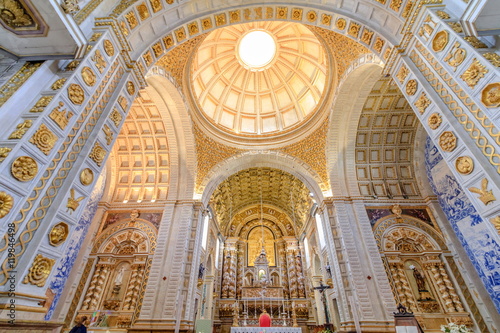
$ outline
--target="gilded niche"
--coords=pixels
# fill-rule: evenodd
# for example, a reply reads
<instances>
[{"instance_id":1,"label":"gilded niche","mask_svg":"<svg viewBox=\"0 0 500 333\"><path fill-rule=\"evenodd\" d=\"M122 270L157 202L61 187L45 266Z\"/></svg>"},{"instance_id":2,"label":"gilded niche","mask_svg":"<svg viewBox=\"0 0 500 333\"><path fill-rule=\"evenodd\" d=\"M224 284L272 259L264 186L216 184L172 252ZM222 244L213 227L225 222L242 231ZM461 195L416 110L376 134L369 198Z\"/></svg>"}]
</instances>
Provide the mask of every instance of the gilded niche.
<instances>
[{"instance_id":1,"label":"gilded niche","mask_svg":"<svg viewBox=\"0 0 500 333\"><path fill-rule=\"evenodd\" d=\"M53 226L49 234L49 241L50 245L56 247L62 244L67 238L69 233L69 229L67 224L63 222L59 222L59 223Z\"/></svg>"},{"instance_id":2,"label":"gilded niche","mask_svg":"<svg viewBox=\"0 0 500 333\"><path fill-rule=\"evenodd\" d=\"M55 263L55 259L47 258L38 253L30 268L28 273L23 280L23 283L26 284L30 283L39 287L43 287L49 275L52 268Z\"/></svg>"},{"instance_id":3,"label":"gilded niche","mask_svg":"<svg viewBox=\"0 0 500 333\"><path fill-rule=\"evenodd\" d=\"M29 2L21 0L4 0L0 2L0 24L6 29L14 34L26 36L33 35L45 35L47 28L44 22Z\"/></svg>"}]
</instances>

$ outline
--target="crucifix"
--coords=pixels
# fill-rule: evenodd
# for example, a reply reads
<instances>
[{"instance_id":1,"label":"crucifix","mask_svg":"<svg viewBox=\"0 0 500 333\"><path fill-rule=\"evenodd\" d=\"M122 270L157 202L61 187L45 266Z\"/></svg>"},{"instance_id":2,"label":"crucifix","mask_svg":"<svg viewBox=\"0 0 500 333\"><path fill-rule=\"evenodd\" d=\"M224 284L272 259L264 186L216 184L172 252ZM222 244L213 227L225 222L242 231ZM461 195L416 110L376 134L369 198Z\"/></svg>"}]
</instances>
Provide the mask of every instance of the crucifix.
<instances>
[{"instance_id":1,"label":"crucifix","mask_svg":"<svg viewBox=\"0 0 500 333\"><path fill-rule=\"evenodd\" d=\"M331 288L332 287L328 285L324 285L322 280L320 280L320 285L317 287L312 288L319 291L321 295L324 308L325 318L326 322L325 325L329 325L330 323L328 311L327 306L326 297L324 291Z\"/></svg>"}]
</instances>

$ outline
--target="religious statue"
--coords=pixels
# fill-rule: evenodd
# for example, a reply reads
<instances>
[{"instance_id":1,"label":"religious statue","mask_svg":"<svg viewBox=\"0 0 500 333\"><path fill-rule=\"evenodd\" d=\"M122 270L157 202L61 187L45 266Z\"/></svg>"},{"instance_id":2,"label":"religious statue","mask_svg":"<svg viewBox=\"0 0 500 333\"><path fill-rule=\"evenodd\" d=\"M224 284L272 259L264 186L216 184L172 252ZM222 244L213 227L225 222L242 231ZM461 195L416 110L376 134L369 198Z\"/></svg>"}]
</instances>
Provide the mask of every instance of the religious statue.
<instances>
[{"instance_id":1,"label":"religious statue","mask_svg":"<svg viewBox=\"0 0 500 333\"><path fill-rule=\"evenodd\" d=\"M198 279L203 279L204 275L205 268L203 264L204 263L200 263L199 270Z\"/></svg>"},{"instance_id":2,"label":"religious statue","mask_svg":"<svg viewBox=\"0 0 500 333\"><path fill-rule=\"evenodd\" d=\"M417 268L413 265L412 266L411 264L410 269L412 269L416 284L419 292L425 292L427 291L425 285L425 279L424 277Z\"/></svg>"},{"instance_id":3,"label":"religious statue","mask_svg":"<svg viewBox=\"0 0 500 333\"><path fill-rule=\"evenodd\" d=\"M130 215L131 221L132 222L136 222L136 220L139 216L139 211L137 209L133 209Z\"/></svg>"},{"instance_id":4,"label":"religious statue","mask_svg":"<svg viewBox=\"0 0 500 333\"><path fill-rule=\"evenodd\" d=\"M118 294L121 288L123 277L125 269L124 266L121 266L115 277L113 289L112 293L114 294Z\"/></svg>"}]
</instances>

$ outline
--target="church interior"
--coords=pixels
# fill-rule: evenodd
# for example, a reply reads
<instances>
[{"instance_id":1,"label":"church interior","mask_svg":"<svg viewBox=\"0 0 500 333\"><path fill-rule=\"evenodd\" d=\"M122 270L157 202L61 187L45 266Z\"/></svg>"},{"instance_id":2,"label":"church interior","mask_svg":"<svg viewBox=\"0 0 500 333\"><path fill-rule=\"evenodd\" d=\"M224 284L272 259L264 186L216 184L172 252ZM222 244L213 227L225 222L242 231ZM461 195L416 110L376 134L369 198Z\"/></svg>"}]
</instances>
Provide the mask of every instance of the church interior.
<instances>
[{"instance_id":1,"label":"church interior","mask_svg":"<svg viewBox=\"0 0 500 333\"><path fill-rule=\"evenodd\" d=\"M68 332L81 321L89 332L116 333L263 333L402 332L394 317L403 307L422 332L436 333L459 324L463 333L498 333L500 327L500 11L498 0L237 0L0 0L0 243L0 332Z\"/></svg>"}]
</instances>

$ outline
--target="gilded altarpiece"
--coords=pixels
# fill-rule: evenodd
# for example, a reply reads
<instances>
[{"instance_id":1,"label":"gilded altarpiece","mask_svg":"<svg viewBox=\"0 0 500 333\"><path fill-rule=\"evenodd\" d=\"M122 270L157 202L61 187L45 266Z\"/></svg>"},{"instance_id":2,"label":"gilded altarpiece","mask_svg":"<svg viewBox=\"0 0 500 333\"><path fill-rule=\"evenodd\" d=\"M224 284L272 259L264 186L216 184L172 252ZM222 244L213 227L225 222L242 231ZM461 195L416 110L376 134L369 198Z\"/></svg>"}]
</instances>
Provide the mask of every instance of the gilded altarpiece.
<instances>
[{"instance_id":1,"label":"gilded altarpiece","mask_svg":"<svg viewBox=\"0 0 500 333\"><path fill-rule=\"evenodd\" d=\"M96 314L93 326L116 328L126 328L131 326L134 322L142 304L142 292L147 282L151 259L156 247L157 230L158 226L155 222L162 213L140 213L134 208L129 214L122 212L110 213L104 218L101 231L94 244L90 256L94 261L92 272L88 278L88 286L81 300L81 305L77 315L85 315L89 318ZM153 216L153 222L149 221ZM147 220L139 217L149 218ZM129 218L124 218L127 214Z\"/></svg>"},{"instance_id":2,"label":"gilded altarpiece","mask_svg":"<svg viewBox=\"0 0 500 333\"><path fill-rule=\"evenodd\" d=\"M433 221L402 214L402 208L395 204L392 208L392 214L386 215L373 223L374 232L377 242L393 292L396 303L400 303L414 313L422 328L426 331L439 331L441 326L451 322L464 324L471 328L473 323L449 272L446 259L451 259L450 253L446 246L440 230L434 226ZM429 217L430 213L426 211L421 217Z\"/></svg>"}]
</instances>

